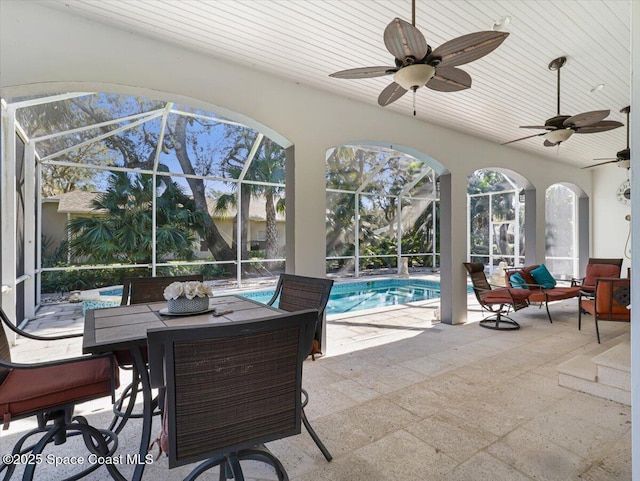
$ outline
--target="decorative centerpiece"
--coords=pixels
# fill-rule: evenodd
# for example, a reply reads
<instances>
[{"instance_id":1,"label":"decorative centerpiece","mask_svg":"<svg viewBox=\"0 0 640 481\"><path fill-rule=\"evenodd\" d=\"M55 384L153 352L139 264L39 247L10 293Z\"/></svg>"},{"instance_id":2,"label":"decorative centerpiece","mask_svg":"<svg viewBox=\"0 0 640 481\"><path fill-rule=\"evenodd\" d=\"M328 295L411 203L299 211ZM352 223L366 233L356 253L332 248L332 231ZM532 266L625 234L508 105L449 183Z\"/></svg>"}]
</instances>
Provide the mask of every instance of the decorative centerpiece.
<instances>
[{"instance_id":1,"label":"decorative centerpiece","mask_svg":"<svg viewBox=\"0 0 640 481\"><path fill-rule=\"evenodd\" d=\"M186 314L205 311L209 308L209 298L213 293L211 287L199 281L189 281L185 282L173 282L165 288L163 295L167 302L167 312L174 314Z\"/></svg>"}]
</instances>

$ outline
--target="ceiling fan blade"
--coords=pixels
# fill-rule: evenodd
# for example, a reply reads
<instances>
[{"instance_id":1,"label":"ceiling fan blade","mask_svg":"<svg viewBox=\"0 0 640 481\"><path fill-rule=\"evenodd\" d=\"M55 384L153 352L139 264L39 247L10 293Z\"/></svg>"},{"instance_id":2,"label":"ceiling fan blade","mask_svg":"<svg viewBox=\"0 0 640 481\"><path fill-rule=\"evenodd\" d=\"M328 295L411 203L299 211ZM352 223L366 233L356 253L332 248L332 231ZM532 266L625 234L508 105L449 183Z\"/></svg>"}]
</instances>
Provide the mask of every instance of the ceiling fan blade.
<instances>
[{"instance_id":1,"label":"ceiling fan blade","mask_svg":"<svg viewBox=\"0 0 640 481\"><path fill-rule=\"evenodd\" d=\"M570 117L563 122L563 125L566 127L572 126L579 127L583 127L591 125L599 122L605 119L609 114L611 110L601 110L599 111L594 111L586 112Z\"/></svg>"},{"instance_id":2,"label":"ceiling fan blade","mask_svg":"<svg viewBox=\"0 0 640 481\"><path fill-rule=\"evenodd\" d=\"M535 134L524 137L510 141L500 144L501 145L505 145L509 144L523 140L535 137L544 135L544 133L538 133L540 134Z\"/></svg>"},{"instance_id":3,"label":"ceiling fan blade","mask_svg":"<svg viewBox=\"0 0 640 481\"><path fill-rule=\"evenodd\" d=\"M375 66L373 67L366 67L344 70L333 73L329 75L330 77L348 79L355 79L379 77L394 73L398 70L396 67L386 66Z\"/></svg>"},{"instance_id":4,"label":"ceiling fan blade","mask_svg":"<svg viewBox=\"0 0 640 481\"><path fill-rule=\"evenodd\" d=\"M533 129L541 129L550 130L554 130L557 128L554 126L521 126L518 128Z\"/></svg>"},{"instance_id":5,"label":"ceiling fan blade","mask_svg":"<svg viewBox=\"0 0 640 481\"><path fill-rule=\"evenodd\" d=\"M383 107L388 105L402 97L407 91L397 83L393 82L385 88L381 93L378 98L378 104Z\"/></svg>"},{"instance_id":6,"label":"ceiling fan blade","mask_svg":"<svg viewBox=\"0 0 640 481\"><path fill-rule=\"evenodd\" d=\"M452 92L467 89L471 87L472 80L470 75L466 72L460 69L453 67L436 67L435 75L427 82L426 86L431 89L443 92Z\"/></svg>"},{"instance_id":7,"label":"ceiling fan blade","mask_svg":"<svg viewBox=\"0 0 640 481\"><path fill-rule=\"evenodd\" d=\"M583 127L579 127L575 129L575 132L581 134L593 133L602 132L614 129L623 126L623 124L619 122L615 121L602 121L600 122Z\"/></svg>"},{"instance_id":8,"label":"ceiling fan blade","mask_svg":"<svg viewBox=\"0 0 640 481\"><path fill-rule=\"evenodd\" d=\"M542 144L546 147L553 147L558 145L560 143L558 142L550 142L550 141L545 139L544 144Z\"/></svg>"},{"instance_id":9,"label":"ceiling fan blade","mask_svg":"<svg viewBox=\"0 0 640 481\"><path fill-rule=\"evenodd\" d=\"M608 161L599 163L584 167L581 168L584 169L585 169L599 166L611 163L617 163L618 161L617 159L613 159ZM593 160L597 160L599 159L595 159Z\"/></svg>"},{"instance_id":10,"label":"ceiling fan blade","mask_svg":"<svg viewBox=\"0 0 640 481\"><path fill-rule=\"evenodd\" d=\"M383 37L386 48L395 58L402 61L407 57L412 56L416 60L420 60L424 58L428 51L428 45L422 33L413 25L399 18L396 18L389 23L385 29Z\"/></svg>"},{"instance_id":11,"label":"ceiling fan blade","mask_svg":"<svg viewBox=\"0 0 640 481\"><path fill-rule=\"evenodd\" d=\"M434 50L427 58L427 63L431 64L433 61L440 60L438 66L445 67L449 67L456 66L468 63L478 59L488 54L498 47L506 38L510 34L506 32L488 31L482 31L465 35L446 42Z\"/></svg>"}]
</instances>

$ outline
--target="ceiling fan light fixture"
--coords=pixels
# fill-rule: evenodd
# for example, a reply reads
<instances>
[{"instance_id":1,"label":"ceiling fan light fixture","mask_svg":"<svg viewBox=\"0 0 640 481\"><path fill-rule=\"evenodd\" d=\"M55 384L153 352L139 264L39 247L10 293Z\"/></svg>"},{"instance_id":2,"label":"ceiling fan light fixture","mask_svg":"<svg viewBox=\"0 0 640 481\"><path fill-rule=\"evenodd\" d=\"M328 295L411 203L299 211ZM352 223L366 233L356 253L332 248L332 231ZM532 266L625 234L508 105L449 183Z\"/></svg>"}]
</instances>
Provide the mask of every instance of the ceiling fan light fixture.
<instances>
[{"instance_id":1,"label":"ceiling fan light fixture","mask_svg":"<svg viewBox=\"0 0 640 481\"><path fill-rule=\"evenodd\" d=\"M394 82L396 83L406 90L416 89L425 86L427 82L432 79L435 74L435 68L430 65L424 64L414 64L402 68L394 74Z\"/></svg>"},{"instance_id":2,"label":"ceiling fan light fixture","mask_svg":"<svg viewBox=\"0 0 640 481\"><path fill-rule=\"evenodd\" d=\"M493 31L500 31L506 28L509 24L511 20L511 16L504 16L494 22L492 28Z\"/></svg>"},{"instance_id":3,"label":"ceiling fan light fixture","mask_svg":"<svg viewBox=\"0 0 640 481\"><path fill-rule=\"evenodd\" d=\"M615 163L620 168L629 169L630 167L630 160L621 160Z\"/></svg>"},{"instance_id":4,"label":"ceiling fan light fixture","mask_svg":"<svg viewBox=\"0 0 640 481\"><path fill-rule=\"evenodd\" d=\"M559 129L548 132L543 137L547 140L552 143L558 143L563 142L569 139L574 132L572 129Z\"/></svg>"}]
</instances>

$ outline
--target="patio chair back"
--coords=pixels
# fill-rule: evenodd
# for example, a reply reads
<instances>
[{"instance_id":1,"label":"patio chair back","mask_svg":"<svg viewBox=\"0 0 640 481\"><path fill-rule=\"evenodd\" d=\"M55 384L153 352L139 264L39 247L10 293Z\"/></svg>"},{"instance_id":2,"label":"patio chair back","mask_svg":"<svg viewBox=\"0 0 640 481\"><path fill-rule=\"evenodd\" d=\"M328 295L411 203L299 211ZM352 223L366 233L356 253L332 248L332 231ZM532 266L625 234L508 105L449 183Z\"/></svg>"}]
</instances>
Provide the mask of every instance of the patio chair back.
<instances>
[{"instance_id":1,"label":"patio chair back","mask_svg":"<svg viewBox=\"0 0 640 481\"><path fill-rule=\"evenodd\" d=\"M203 282L204 278L202 274L159 277L127 277L123 278L123 289L121 301L121 305L125 305L164 301L163 293L165 288L170 284L174 282L197 281Z\"/></svg>"},{"instance_id":2,"label":"patio chair back","mask_svg":"<svg viewBox=\"0 0 640 481\"><path fill-rule=\"evenodd\" d=\"M315 347L313 353L317 353L321 351L322 347L322 332L324 315L334 281L331 279L317 278L288 274L281 274L274 295L267 304L273 305L277 303L276 307L289 312L294 312L307 309L317 309L318 315L314 337L309 339L308 352L312 353L312 348ZM312 346L314 339L318 346Z\"/></svg>"},{"instance_id":3,"label":"patio chair back","mask_svg":"<svg viewBox=\"0 0 640 481\"><path fill-rule=\"evenodd\" d=\"M317 310L307 310L257 321L251 321L212 325L150 330L148 334L151 380L153 387L166 386L165 422L167 427L169 468L208 458L216 461L212 465L228 462L229 457L238 459L243 449L249 449L266 442L300 433L302 363L308 354L303 345L308 332L314 328L317 317Z\"/></svg>"},{"instance_id":4,"label":"patio chair back","mask_svg":"<svg viewBox=\"0 0 640 481\"><path fill-rule=\"evenodd\" d=\"M482 305L487 293L491 291L491 286L488 281L484 269L484 264L480 262L475 262L471 263L463 263L468 273L471 280L474 292L479 303Z\"/></svg>"},{"instance_id":5,"label":"patio chair back","mask_svg":"<svg viewBox=\"0 0 640 481\"><path fill-rule=\"evenodd\" d=\"M600 343L600 336L599 332L598 321L613 321L630 322L631 312L627 307L631 301L630 279L626 278L598 278L595 282L595 294L594 298L582 299L580 301L579 324L581 321L582 311L590 313L594 318L598 343Z\"/></svg>"}]
</instances>

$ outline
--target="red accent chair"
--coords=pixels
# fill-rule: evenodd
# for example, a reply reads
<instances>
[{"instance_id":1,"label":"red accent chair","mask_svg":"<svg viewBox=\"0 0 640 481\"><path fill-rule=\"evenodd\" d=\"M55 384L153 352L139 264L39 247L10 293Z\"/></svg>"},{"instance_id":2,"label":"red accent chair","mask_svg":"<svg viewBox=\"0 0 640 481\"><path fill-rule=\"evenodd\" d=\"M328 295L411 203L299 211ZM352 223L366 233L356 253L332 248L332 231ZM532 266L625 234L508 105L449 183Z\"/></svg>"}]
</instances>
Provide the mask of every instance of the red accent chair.
<instances>
[{"instance_id":1,"label":"red accent chair","mask_svg":"<svg viewBox=\"0 0 640 481\"><path fill-rule=\"evenodd\" d=\"M520 328L520 324L506 315L513 309L514 312L529 306L529 297L532 292L526 289L522 289L507 287L498 287L494 289L488 281L484 272L484 264L479 262L474 263L463 263L468 273L472 283L474 292L478 301L482 308L491 313L491 315L480 322L480 326L491 329L500 330L515 330Z\"/></svg>"},{"instance_id":2,"label":"red accent chair","mask_svg":"<svg viewBox=\"0 0 640 481\"><path fill-rule=\"evenodd\" d=\"M607 321L630 322L631 314L631 310L626 307L629 306L631 293L630 286L630 279L610 278L600 278L595 280L595 294L593 298L586 298L581 300L579 314L579 331L581 328L581 319L583 311L593 315L595 324L598 343L600 343L600 337L598 325L598 321Z\"/></svg>"},{"instance_id":3,"label":"red accent chair","mask_svg":"<svg viewBox=\"0 0 640 481\"><path fill-rule=\"evenodd\" d=\"M0 412L4 421L4 429L8 429L11 420L37 416L38 427L28 432L19 439L11 453L17 461L24 454L30 454L33 461L25 466L22 480L32 480L39 460L47 445L52 442L56 445L63 444L68 436L81 435L88 450L99 457L111 457L118 446L116 434L109 430L93 428L83 416L73 416L73 410L76 404L108 396L113 397L119 381L117 365L113 355L87 356L34 364L19 364L12 362L8 339L2 325L20 335L38 340L56 340L78 336L74 335L45 337L31 335L18 328L9 320L4 311L0 309L0 384ZM6 470L5 480L10 479L19 463L11 463L3 459L0 463L0 472ZM77 479L99 468L101 464L96 463L75 474L70 479ZM105 463L113 479L124 479L115 466ZM43 434L35 444L24 446L26 441L36 434Z\"/></svg>"}]
</instances>

